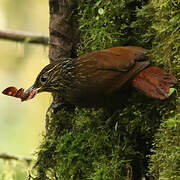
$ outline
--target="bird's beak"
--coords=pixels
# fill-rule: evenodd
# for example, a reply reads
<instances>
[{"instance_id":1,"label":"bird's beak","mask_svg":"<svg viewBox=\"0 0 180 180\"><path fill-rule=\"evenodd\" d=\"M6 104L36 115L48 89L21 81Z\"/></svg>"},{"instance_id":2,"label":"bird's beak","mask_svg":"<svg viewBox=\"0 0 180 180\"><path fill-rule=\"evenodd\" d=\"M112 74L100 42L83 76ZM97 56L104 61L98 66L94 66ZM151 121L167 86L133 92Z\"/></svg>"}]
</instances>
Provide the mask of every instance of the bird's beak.
<instances>
[{"instance_id":1,"label":"bird's beak","mask_svg":"<svg viewBox=\"0 0 180 180\"><path fill-rule=\"evenodd\" d=\"M26 90L21 98L21 101L26 101L31 99L35 97L38 92L38 90L33 86L30 87Z\"/></svg>"},{"instance_id":2,"label":"bird's beak","mask_svg":"<svg viewBox=\"0 0 180 180\"><path fill-rule=\"evenodd\" d=\"M26 94L30 92L31 90L35 90L35 89L33 85L32 86L27 89L26 89L24 93Z\"/></svg>"}]
</instances>

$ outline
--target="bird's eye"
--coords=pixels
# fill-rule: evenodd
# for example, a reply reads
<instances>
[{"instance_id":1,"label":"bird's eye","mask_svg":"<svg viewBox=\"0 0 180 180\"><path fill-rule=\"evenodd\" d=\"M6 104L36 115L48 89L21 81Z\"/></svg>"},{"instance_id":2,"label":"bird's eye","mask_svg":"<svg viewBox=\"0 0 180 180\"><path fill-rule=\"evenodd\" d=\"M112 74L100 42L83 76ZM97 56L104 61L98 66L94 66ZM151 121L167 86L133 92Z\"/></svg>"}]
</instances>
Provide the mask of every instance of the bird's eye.
<instances>
[{"instance_id":1,"label":"bird's eye","mask_svg":"<svg viewBox=\"0 0 180 180\"><path fill-rule=\"evenodd\" d=\"M47 76L41 76L40 81L42 81L40 82L44 84L47 80Z\"/></svg>"}]
</instances>

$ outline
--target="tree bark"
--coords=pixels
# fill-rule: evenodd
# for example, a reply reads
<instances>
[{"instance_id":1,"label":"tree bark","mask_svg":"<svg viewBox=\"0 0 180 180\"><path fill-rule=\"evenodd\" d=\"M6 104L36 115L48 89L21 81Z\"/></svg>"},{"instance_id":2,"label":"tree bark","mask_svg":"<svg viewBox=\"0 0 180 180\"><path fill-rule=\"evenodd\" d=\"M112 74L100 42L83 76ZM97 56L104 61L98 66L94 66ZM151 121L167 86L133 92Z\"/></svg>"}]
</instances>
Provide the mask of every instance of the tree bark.
<instances>
[{"instance_id":1,"label":"tree bark","mask_svg":"<svg viewBox=\"0 0 180 180\"><path fill-rule=\"evenodd\" d=\"M77 49L77 45L79 41L79 37L78 24L76 20L76 16L75 11L76 4L71 0L49 0L50 14L49 34L50 40L49 55L50 63L54 62L55 61L62 61L64 57L65 58L73 58L77 56L76 49ZM53 109L58 109L58 107L62 107L65 103L64 101L59 95L53 94L53 101L51 105L48 110ZM46 130L48 134L48 117L46 120Z\"/></svg>"},{"instance_id":2,"label":"tree bark","mask_svg":"<svg viewBox=\"0 0 180 180\"><path fill-rule=\"evenodd\" d=\"M73 0L49 0L50 15L49 34L49 55L50 63L53 63L55 61L63 61L64 58L72 58L77 56L76 54L77 44L79 41L78 23L77 23L76 19L76 15L74 10L76 6L77 5L73 3ZM58 107L63 107L64 103L65 104L63 100L59 95L53 94L53 101L51 105L48 109L46 115L46 137L44 138L48 139L52 133L53 133L58 136L59 129L55 130L56 126L52 131L52 128L49 128L49 118L48 114L51 109L55 110L54 111L50 113L56 113ZM52 159L52 154L48 153L49 158L48 156L47 158L47 153L40 150L38 154L38 158L37 162L35 166L37 167L38 173L37 177L34 179L39 180L44 180L48 179L43 169L48 167L47 159ZM56 123L57 119L53 118L55 119L51 119L51 123L57 124ZM60 118L59 121L61 121ZM56 177L56 175L53 176Z\"/></svg>"},{"instance_id":3,"label":"tree bark","mask_svg":"<svg viewBox=\"0 0 180 180\"><path fill-rule=\"evenodd\" d=\"M73 9L74 5L72 0L51 0L49 1L50 13L50 22L49 27L50 43L49 54L50 62L57 61L61 61L62 57L72 57L76 56L76 50L78 39L77 24L73 15Z\"/></svg>"}]
</instances>

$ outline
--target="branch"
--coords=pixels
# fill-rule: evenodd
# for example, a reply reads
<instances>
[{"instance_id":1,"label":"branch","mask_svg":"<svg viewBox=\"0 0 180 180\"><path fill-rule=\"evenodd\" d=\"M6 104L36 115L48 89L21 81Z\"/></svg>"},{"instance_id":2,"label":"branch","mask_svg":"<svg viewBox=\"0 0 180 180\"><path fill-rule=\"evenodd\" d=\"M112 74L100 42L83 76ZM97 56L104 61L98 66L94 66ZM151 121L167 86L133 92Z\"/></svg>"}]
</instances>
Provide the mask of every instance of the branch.
<instances>
[{"instance_id":1,"label":"branch","mask_svg":"<svg viewBox=\"0 0 180 180\"><path fill-rule=\"evenodd\" d=\"M14 160L19 161L17 160L22 160L26 162L28 163L26 164L30 164L32 160L33 159L23 157L19 157L11 155L5 154L7 153L3 153L1 154L0 155L0 159L7 160Z\"/></svg>"},{"instance_id":2,"label":"branch","mask_svg":"<svg viewBox=\"0 0 180 180\"><path fill-rule=\"evenodd\" d=\"M28 43L33 43L37 44L48 45L49 39L49 37L47 36L40 35L36 35L32 33L28 32L16 31L4 30L0 30L0 39L4 39L14 41Z\"/></svg>"}]
</instances>

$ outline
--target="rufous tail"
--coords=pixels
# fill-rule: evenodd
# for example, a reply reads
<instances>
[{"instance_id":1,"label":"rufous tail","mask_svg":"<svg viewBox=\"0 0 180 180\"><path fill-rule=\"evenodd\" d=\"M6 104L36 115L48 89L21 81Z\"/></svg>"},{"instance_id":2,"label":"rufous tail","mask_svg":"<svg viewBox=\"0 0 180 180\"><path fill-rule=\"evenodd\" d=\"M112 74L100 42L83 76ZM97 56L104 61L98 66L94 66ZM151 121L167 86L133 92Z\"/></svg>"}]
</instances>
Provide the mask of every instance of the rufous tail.
<instances>
[{"instance_id":1,"label":"rufous tail","mask_svg":"<svg viewBox=\"0 0 180 180\"><path fill-rule=\"evenodd\" d=\"M133 80L132 84L133 86L134 87L138 89L148 96L154 98L161 99L161 100L165 99L169 97L169 92L170 88L174 86L177 82L178 80L172 75L157 67L151 66L149 66L149 67L140 72Z\"/></svg>"}]
</instances>

